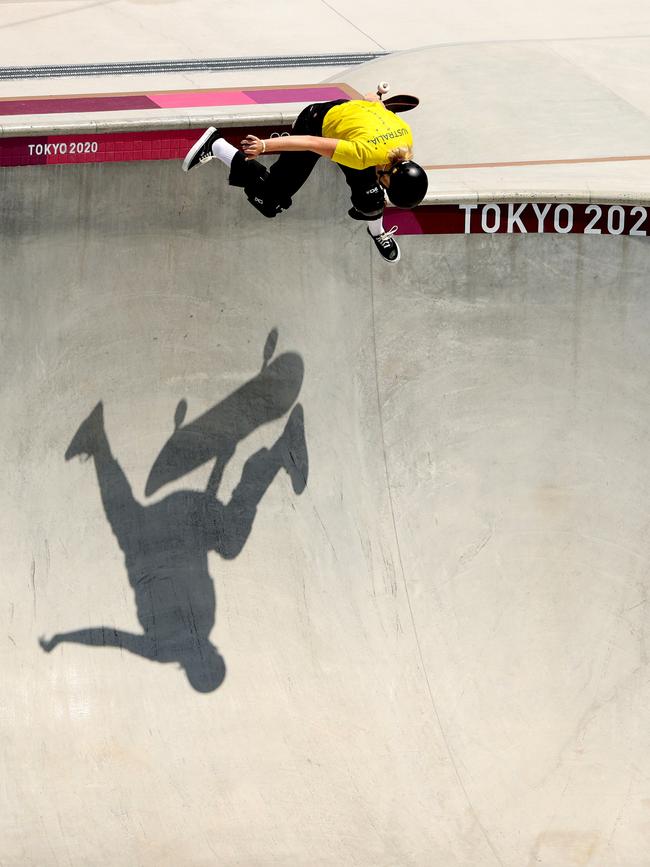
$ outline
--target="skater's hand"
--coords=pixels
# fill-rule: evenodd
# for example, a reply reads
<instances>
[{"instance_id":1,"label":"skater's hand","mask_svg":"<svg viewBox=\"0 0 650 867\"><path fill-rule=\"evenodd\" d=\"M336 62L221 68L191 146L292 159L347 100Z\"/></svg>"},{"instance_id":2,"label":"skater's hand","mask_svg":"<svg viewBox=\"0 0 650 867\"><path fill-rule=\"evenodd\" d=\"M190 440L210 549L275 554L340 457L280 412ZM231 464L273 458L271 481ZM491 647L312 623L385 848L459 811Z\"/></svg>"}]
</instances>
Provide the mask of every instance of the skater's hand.
<instances>
[{"instance_id":1,"label":"skater's hand","mask_svg":"<svg viewBox=\"0 0 650 867\"><path fill-rule=\"evenodd\" d=\"M265 146L262 140L253 135L248 135L241 143L242 150L246 156L246 160L251 160L265 152Z\"/></svg>"},{"instance_id":2,"label":"skater's hand","mask_svg":"<svg viewBox=\"0 0 650 867\"><path fill-rule=\"evenodd\" d=\"M44 652L49 653L53 650L56 645L56 636L53 636L50 640L46 640L44 636L40 636L38 640L41 647Z\"/></svg>"}]
</instances>

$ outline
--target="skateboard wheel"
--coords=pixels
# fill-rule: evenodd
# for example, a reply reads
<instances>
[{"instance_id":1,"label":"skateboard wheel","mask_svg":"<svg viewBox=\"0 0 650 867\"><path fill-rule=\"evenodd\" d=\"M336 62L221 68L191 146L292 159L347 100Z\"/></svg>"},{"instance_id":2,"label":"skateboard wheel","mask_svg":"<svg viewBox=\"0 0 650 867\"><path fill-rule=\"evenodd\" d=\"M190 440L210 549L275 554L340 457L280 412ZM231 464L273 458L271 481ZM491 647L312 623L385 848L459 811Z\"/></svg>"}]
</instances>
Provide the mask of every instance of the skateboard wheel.
<instances>
[{"instance_id":1,"label":"skateboard wheel","mask_svg":"<svg viewBox=\"0 0 650 867\"><path fill-rule=\"evenodd\" d=\"M389 83L386 81L380 81L377 86L377 94L385 94L389 91L390 87Z\"/></svg>"}]
</instances>

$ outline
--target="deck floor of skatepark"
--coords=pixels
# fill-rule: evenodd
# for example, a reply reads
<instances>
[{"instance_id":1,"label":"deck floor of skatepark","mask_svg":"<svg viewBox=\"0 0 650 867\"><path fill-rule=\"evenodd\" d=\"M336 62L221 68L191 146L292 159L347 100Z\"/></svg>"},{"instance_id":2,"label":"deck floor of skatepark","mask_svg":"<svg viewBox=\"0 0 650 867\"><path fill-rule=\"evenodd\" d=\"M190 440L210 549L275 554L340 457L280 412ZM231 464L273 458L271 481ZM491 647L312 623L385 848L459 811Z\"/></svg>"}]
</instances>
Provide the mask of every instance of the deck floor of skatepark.
<instances>
[{"instance_id":1,"label":"deck floor of skatepark","mask_svg":"<svg viewBox=\"0 0 650 867\"><path fill-rule=\"evenodd\" d=\"M644 238L570 235L423 235L400 238L402 262L384 264L360 224L346 219L346 187L334 165L320 165L289 211L273 222L260 217L213 163L184 176L175 162L10 169L0 173L3 233L0 334L3 479L0 518L3 546L0 849L1 867L154 867L538 867L647 867L650 838L650 714L648 602L650 541L649 248ZM104 421L81 426L101 401ZM81 427L83 449L70 446Z\"/></svg>"}]
</instances>

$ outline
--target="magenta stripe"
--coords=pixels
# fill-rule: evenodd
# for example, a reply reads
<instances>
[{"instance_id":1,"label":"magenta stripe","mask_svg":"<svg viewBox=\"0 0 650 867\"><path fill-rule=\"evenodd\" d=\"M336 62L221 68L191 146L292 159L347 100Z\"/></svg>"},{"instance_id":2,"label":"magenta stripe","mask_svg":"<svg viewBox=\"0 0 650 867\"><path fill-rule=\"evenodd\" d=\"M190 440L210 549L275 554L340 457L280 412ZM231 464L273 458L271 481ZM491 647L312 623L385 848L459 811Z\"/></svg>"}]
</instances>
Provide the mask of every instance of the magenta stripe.
<instances>
[{"instance_id":1,"label":"magenta stripe","mask_svg":"<svg viewBox=\"0 0 650 867\"><path fill-rule=\"evenodd\" d=\"M398 226L398 232L403 235L420 234L424 231L421 224L418 219L417 211L410 211L394 209L389 211L385 218L385 222L394 221Z\"/></svg>"},{"instance_id":2,"label":"magenta stripe","mask_svg":"<svg viewBox=\"0 0 650 867\"><path fill-rule=\"evenodd\" d=\"M138 94L124 96L105 96L77 97L54 99L36 99L0 101L0 116L88 112L150 109L158 107L147 96Z\"/></svg>"}]
</instances>

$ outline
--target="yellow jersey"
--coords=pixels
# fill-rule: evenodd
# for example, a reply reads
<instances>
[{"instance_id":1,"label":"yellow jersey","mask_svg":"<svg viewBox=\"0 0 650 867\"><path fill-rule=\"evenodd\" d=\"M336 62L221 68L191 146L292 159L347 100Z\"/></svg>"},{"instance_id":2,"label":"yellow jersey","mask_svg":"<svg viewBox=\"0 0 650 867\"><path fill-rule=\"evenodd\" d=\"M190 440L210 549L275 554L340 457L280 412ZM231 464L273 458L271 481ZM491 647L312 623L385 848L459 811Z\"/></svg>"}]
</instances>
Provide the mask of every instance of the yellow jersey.
<instances>
[{"instance_id":1,"label":"yellow jersey","mask_svg":"<svg viewBox=\"0 0 650 867\"><path fill-rule=\"evenodd\" d=\"M401 118L383 106L381 102L353 100L335 106L328 111L323 121L322 137L340 139L331 160L347 167L355 169L363 169L386 164L388 160L388 153L395 148L400 147L412 148L413 144L411 129Z\"/></svg>"}]
</instances>

